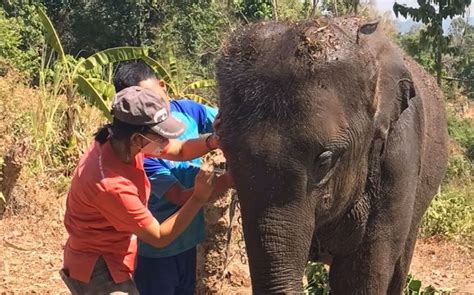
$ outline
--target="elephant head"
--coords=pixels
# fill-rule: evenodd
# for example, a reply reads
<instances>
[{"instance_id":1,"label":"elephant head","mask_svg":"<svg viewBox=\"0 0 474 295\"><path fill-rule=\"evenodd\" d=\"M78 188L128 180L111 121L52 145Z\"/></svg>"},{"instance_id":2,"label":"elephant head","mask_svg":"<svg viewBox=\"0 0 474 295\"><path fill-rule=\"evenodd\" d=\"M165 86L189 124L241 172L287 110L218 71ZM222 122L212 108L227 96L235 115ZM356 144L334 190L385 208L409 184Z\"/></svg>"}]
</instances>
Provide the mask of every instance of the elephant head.
<instances>
[{"instance_id":1,"label":"elephant head","mask_svg":"<svg viewBox=\"0 0 474 295\"><path fill-rule=\"evenodd\" d=\"M341 21L326 21L299 23L262 23L249 26L235 33L224 45L217 69L222 123L219 130L225 155L234 178L241 205L244 231L254 293L263 293L301 291L303 270L320 231L327 240L349 212L359 205L356 221L359 231L347 231L347 243L333 246L333 253L348 251L359 242L370 208L371 199L378 189L377 171L384 156L384 146L390 133L390 128L407 106L409 99L414 96L414 87L401 55L379 31L376 23L353 26L358 20L345 19Z\"/></svg>"}]
</instances>

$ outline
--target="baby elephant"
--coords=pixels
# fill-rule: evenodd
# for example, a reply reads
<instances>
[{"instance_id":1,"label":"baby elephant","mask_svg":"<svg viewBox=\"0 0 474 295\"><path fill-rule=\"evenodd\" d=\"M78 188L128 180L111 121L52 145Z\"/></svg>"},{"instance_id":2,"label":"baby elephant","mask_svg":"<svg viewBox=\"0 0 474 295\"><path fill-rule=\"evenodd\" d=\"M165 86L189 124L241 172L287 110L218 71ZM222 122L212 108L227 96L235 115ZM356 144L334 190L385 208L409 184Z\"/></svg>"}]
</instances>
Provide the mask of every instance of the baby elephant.
<instances>
[{"instance_id":1,"label":"baby elephant","mask_svg":"<svg viewBox=\"0 0 474 295\"><path fill-rule=\"evenodd\" d=\"M333 294L401 294L405 284L420 221L442 180L447 164L447 127L442 96L433 78L388 39L376 23L364 23L356 17L298 23L275 22L254 24L234 33L223 46L217 70L220 100L221 121L219 131L224 152L235 181L241 205L244 231L254 294L261 294L301 292L303 272L308 259L330 262L330 286Z\"/></svg>"}]
</instances>

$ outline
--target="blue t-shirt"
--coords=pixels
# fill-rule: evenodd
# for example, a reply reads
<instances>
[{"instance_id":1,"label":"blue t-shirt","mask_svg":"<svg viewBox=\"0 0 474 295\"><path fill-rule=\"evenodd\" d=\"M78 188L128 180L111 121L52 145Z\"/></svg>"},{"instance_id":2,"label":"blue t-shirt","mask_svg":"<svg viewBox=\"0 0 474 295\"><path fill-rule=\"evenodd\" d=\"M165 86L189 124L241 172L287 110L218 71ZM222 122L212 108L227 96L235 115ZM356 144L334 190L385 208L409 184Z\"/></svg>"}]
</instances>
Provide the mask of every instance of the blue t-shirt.
<instances>
[{"instance_id":1,"label":"blue t-shirt","mask_svg":"<svg viewBox=\"0 0 474 295\"><path fill-rule=\"evenodd\" d=\"M199 166L201 162L200 158L185 162L178 162L155 158L146 158L144 162L144 167L151 184L151 194L148 203L148 208L159 222L162 222L177 211L180 207L168 201L164 195L172 186L178 182L185 188L190 188L194 186L194 179L200 168L193 167L188 164L191 162ZM198 138L200 134L212 132L212 124L217 114L217 109L212 108L202 105L190 100L181 100L171 101L170 105L170 109L173 116L183 122L186 126L184 134L180 136L179 140ZM166 247L158 249L139 240L138 254L142 256L156 258L173 256L195 247L199 243L203 241L205 237L205 228L203 211L201 209L186 230L174 241Z\"/></svg>"}]
</instances>

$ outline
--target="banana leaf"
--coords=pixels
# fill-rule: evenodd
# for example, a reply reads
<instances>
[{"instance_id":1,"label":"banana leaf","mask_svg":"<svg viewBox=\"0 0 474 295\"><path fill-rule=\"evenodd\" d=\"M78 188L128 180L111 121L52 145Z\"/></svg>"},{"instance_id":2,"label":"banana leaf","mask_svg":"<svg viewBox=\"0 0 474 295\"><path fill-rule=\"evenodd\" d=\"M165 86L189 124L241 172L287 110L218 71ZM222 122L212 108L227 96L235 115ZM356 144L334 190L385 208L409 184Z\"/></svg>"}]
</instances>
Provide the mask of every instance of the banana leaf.
<instances>
[{"instance_id":1,"label":"banana leaf","mask_svg":"<svg viewBox=\"0 0 474 295\"><path fill-rule=\"evenodd\" d=\"M105 117L110 121L112 120L112 116L111 115L110 110L106 103L101 96L90 82L82 76L81 75L77 75L76 80L77 83L82 94L83 94L88 98L90 103L95 106L100 110L101 110Z\"/></svg>"},{"instance_id":2,"label":"banana leaf","mask_svg":"<svg viewBox=\"0 0 474 295\"><path fill-rule=\"evenodd\" d=\"M108 49L98 52L87 58L84 62L86 69L89 70L98 66L102 66L107 64L120 62L129 60L140 59L148 55L148 49L141 47L117 47Z\"/></svg>"},{"instance_id":3,"label":"banana leaf","mask_svg":"<svg viewBox=\"0 0 474 295\"><path fill-rule=\"evenodd\" d=\"M42 23L46 31L46 38L48 42L48 43L57 53L60 59L64 61L65 63L65 54L61 44L60 40L54 27L52 23L47 15L43 10L42 8L38 6L37 8L37 12L39 15Z\"/></svg>"},{"instance_id":4,"label":"banana leaf","mask_svg":"<svg viewBox=\"0 0 474 295\"><path fill-rule=\"evenodd\" d=\"M199 80L192 83L188 85L184 88L183 92L185 92L189 89L195 89L210 88L215 87L217 84L215 80L211 79L207 80Z\"/></svg>"},{"instance_id":5,"label":"banana leaf","mask_svg":"<svg viewBox=\"0 0 474 295\"><path fill-rule=\"evenodd\" d=\"M88 78L87 80L94 88L98 94L102 97L105 102L107 102L111 101L111 100L115 94L115 90L114 85L104 80L100 79L92 78Z\"/></svg>"},{"instance_id":6,"label":"banana leaf","mask_svg":"<svg viewBox=\"0 0 474 295\"><path fill-rule=\"evenodd\" d=\"M211 101L199 95L188 93L190 94L184 94L183 96L192 100L198 103L204 104L215 107L215 104L211 103Z\"/></svg>"}]
</instances>

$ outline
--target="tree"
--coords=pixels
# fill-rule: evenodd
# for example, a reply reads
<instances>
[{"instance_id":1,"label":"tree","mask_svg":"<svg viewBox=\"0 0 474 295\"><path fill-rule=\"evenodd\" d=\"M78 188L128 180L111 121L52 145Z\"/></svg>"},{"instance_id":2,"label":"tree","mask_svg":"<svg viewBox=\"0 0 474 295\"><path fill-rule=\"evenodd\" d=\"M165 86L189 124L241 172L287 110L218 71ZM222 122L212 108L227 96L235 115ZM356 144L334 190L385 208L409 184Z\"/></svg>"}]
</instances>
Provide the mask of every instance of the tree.
<instances>
[{"instance_id":1,"label":"tree","mask_svg":"<svg viewBox=\"0 0 474 295\"><path fill-rule=\"evenodd\" d=\"M435 64L434 60L430 51L429 45L420 42L421 27L412 27L409 32L403 34L399 34L397 38L397 43L404 49L406 53L414 58L418 63L424 67L424 69L431 73L436 73L435 68Z\"/></svg>"},{"instance_id":2,"label":"tree","mask_svg":"<svg viewBox=\"0 0 474 295\"><path fill-rule=\"evenodd\" d=\"M268 19L272 19L274 16L274 11L273 4L274 4L272 0L242 0L237 2L238 6L238 11L241 16L247 21L256 21Z\"/></svg>"},{"instance_id":3,"label":"tree","mask_svg":"<svg viewBox=\"0 0 474 295\"><path fill-rule=\"evenodd\" d=\"M463 85L464 94L470 98L474 98L474 26L469 24L467 21L461 18L457 18L452 21L449 30L449 34L452 39L451 43L453 48L456 50L454 55L451 60L451 67L448 71L448 74L452 77L444 77L446 79L458 82L458 84Z\"/></svg>"},{"instance_id":4,"label":"tree","mask_svg":"<svg viewBox=\"0 0 474 295\"><path fill-rule=\"evenodd\" d=\"M441 85L442 72L443 68L442 63L442 55L450 52L449 44L450 38L444 35L442 24L443 20L448 18L452 18L458 15L463 15L470 4L472 0L453 0L449 1L445 0L418 0L419 8L408 7L405 5L401 5L395 2L393 8L396 16L401 15L406 18L410 17L417 21L421 21L426 27L421 31L420 42L430 45L433 51L435 62L435 67L438 85Z\"/></svg>"}]
</instances>

